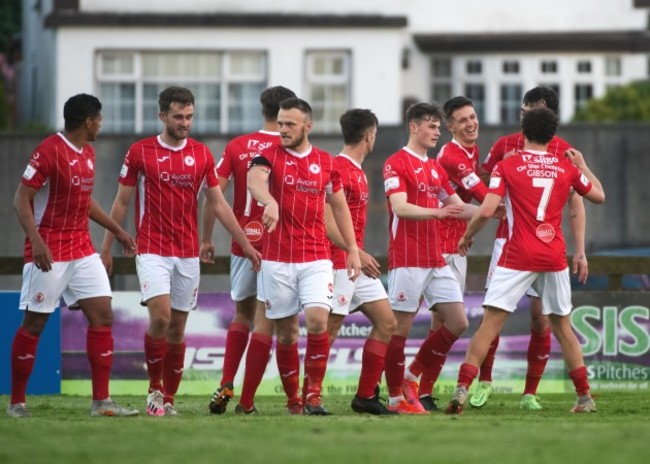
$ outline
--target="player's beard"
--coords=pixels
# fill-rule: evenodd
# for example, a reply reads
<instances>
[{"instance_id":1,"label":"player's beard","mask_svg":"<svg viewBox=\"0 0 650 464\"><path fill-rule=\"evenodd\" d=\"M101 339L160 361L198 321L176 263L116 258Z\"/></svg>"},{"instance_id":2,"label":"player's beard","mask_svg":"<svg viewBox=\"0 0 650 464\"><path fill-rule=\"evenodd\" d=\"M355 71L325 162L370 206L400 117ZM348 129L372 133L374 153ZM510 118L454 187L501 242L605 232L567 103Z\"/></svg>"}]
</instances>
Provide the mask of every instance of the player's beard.
<instances>
[{"instance_id":1,"label":"player's beard","mask_svg":"<svg viewBox=\"0 0 650 464\"><path fill-rule=\"evenodd\" d=\"M189 135L190 131L190 128L184 129L179 129L174 126L168 125L167 124L166 129L167 135L172 138L179 141L185 140Z\"/></svg>"},{"instance_id":2,"label":"player's beard","mask_svg":"<svg viewBox=\"0 0 650 464\"><path fill-rule=\"evenodd\" d=\"M303 128L300 134L298 135L287 143L284 141L287 139L282 139L282 146L285 148L290 149L294 149L299 146L302 145L305 139L306 135L306 130Z\"/></svg>"}]
</instances>

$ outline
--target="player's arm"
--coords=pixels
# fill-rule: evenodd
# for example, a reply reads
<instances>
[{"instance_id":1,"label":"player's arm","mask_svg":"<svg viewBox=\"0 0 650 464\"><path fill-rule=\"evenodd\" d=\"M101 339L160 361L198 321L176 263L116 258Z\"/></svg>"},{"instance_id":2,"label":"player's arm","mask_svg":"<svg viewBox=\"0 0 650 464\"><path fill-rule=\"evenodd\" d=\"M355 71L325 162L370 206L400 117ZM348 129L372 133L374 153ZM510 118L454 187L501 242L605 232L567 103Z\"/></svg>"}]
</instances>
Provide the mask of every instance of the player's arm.
<instances>
[{"instance_id":1,"label":"player's arm","mask_svg":"<svg viewBox=\"0 0 650 464\"><path fill-rule=\"evenodd\" d=\"M419 220L440 219L444 219L450 217L457 217L463 213L464 207L453 204L447 205L443 208L428 208L419 206L408 202L406 192L398 192L390 194L388 198L394 214L403 219Z\"/></svg>"},{"instance_id":2,"label":"player's arm","mask_svg":"<svg viewBox=\"0 0 650 464\"><path fill-rule=\"evenodd\" d=\"M213 259L216 251L212 238L216 218L215 218L213 209L209 205L207 198L204 198L201 215L202 219L202 235L200 249L200 258L202 262L214 263ZM219 186L222 192L225 192L229 184L228 179L219 176Z\"/></svg>"},{"instance_id":3,"label":"player's arm","mask_svg":"<svg viewBox=\"0 0 650 464\"><path fill-rule=\"evenodd\" d=\"M583 197L596 204L604 203L605 199L605 193L601 183L597 177L590 171L581 153L575 149L570 149L564 154L582 173L592 185L592 188Z\"/></svg>"},{"instance_id":4,"label":"player's arm","mask_svg":"<svg viewBox=\"0 0 650 464\"><path fill-rule=\"evenodd\" d=\"M456 216L456 218L466 220L470 220L478 209L478 206L471 204L465 203L456 193L441 201L447 206L453 205L458 206L462 208L462 213Z\"/></svg>"},{"instance_id":5,"label":"player's arm","mask_svg":"<svg viewBox=\"0 0 650 464\"><path fill-rule=\"evenodd\" d=\"M135 187L122 184L118 184L118 191L117 193L111 209L110 216L114 222L121 226L124 222L132 196L135 190ZM111 249L114 237L113 232L106 230L100 250L100 257L109 275L112 275L112 260Z\"/></svg>"},{"instance_id":6,"label":"player's arm","mask_svg":"<svg viewBox=\"0 0 650 464\"><path fill-rule=\"evenodd\" d=\"M588 262L586 257L585 248L586 215L583 198L572 190L570 196L568 204L570 229L575 243L575 250L572 262L572 272L578 276L578 281L585 284L588 276Z\"/></svg>"},{"instance_id":7,"label":"player's arm","mask_svg":"<svg viewBox=\"0 0 650 464\"><path fill-rule=\"evenodd\" d=\"M235 216L219 187L215 186L204 190L207 201L212 209L215 217L219 220L235 241L242 249L246 257L251 261L253 271L257 272L260 267L261 254L254 248L239 225Z\"/></svg>"},{"instance_id":8,"label":"player's arm","mask_svg":"<svg viewBox=\"0 0 650 464\"><path fill-rule=\"evenodd\" d=\"M124 256L134 256L136 245L135 239L129 234L111 217L104 211L94 198L91 197L90 210L89 215L90 219L112 233L115 238L122 244Z\"/></svg>"},{"instance_id":9,"label":"player's arm","mask_svg":"<svg viewBox=\"0 0 650 464\"><path fill-rule=\"evenodd\" d=\"M249 191L254 199L263 205L264 209L262 217L262 223L269 233L274 230L279 219L279 208L277 203L271 194L269 188L268 183L271 167L270 162L263 157L260 156L253 158L247 176L247 186Z\"/></svg>"},{"instance_id":10,"label":"player's arm","mask_svg":"<svg viewBox=\"0 0 650 464\"><path fill-rule=\"evenodd\" d=\"M32 246L32 253L34 265L43 272L47 272L52 269L53 257L51 252L38 231L31 204L38 190L20 183L14 195L13 205L17 215L20 224Z\"/></svg>"},{"instance_id":11,"label":"player's arm","mask_svg":"<svg viewBox=\"0 0 650 464\"><path fill-rule=\"evenodd\" d=\"M494 193L488 193L485 198L482 204L477 208L468 225L465 234L461 238L458 245L458 253L462 256L466 256L474 240L474 237L495 214L500 203L501 203L502 197Z\"/></svg>"},{"instance_id":12,"label":"player's arm","mask_svg":"<svg viewBox=\"0 0 650 464\"><path fill-rule=\"evenodd\" d=\"M347 255L347 265L349 278L354 281L359 276L361 267L358 248L356 243L356 239L354 229L350 212L342 189L328 195L329 203L331 207L331 211L337 227L343 241L343 248Z\"/></svg>"}]
</instances>

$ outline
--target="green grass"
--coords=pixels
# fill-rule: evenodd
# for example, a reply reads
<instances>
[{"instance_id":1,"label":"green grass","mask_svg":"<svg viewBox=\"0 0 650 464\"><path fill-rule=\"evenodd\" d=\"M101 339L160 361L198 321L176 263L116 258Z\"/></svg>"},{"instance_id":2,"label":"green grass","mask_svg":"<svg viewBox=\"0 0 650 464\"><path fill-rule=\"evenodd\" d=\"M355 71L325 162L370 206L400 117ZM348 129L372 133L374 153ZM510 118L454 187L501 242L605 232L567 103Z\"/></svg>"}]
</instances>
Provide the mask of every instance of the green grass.
<instances>
[{"instance_id":1,"label":"green grass","mask_svg":"<svg viewBox=\"0 0 650 464\"><path fill-rule=\"evenodd\" d=\"M287 415L281 397L262 396L257 399L260 416L234 416L232 404L224 416L210 416L207 411L208 396L178 396L175 405L182 415L174 418L151 418L146 415L134 418L92 418L88 416L89 398L76 396L34 396L27 399L33 417L28 419L0 418L0 463L58 463L75 464L118 463L193 464L208 462L216 464L263 463L341 464L346 463L481 463L515 464L542 463L645 463L650 433L650 397L646 394L620 393L603 393L597 399L599 410L596 414L573 415L568 412L575 398L569 394L545 394L541 400L545 410L532 412L518 410L518 395L496 394L482 410L468 410L460 417L447 416L440 412L425 416L374 417L354 414L349 407L350 396L327 396L324 403L335 415L328 417L296 417ZM143 406L144 396L115 396L116 401L138 407ZM7 405L8 397L0 396L0 404Z\"/></svg>"}]
</instances>

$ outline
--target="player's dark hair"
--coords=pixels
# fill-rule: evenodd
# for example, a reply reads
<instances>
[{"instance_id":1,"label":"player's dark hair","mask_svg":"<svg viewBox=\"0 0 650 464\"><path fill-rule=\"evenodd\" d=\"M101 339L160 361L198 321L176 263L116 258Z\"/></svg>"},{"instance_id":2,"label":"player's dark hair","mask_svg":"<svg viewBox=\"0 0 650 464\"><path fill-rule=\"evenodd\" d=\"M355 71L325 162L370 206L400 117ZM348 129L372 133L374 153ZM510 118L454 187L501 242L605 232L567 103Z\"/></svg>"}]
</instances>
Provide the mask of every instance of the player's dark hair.
<instances>
[{"instance_id":1,"label":"player's dark hair","mask_svg":"<svg viewBox=\"0 0 650 464\"><path fill-rule=\"evenodd\" d=\"M452 117L453 113L457 110L464 107L469 106L474 107L473 101L465 96L456 96L446 101L443 106L444 115L446 120L449 121Z\"/></svg>"},{"instance_id":2,"label":"player's dark hair","mask_svg":"<svg viewBox=\"0 0 650 464\"><path fill-rule=\"evenodd\" d=\"M82 93L71 97L64 103L63 113L65 125L64 126L66 131L70 131L78 129L88 118L98 117L101 113L102 105L98 98L92 95Z\"/></svg>"},{"instance_id":3,"label":"player's dark hair","mask_svg":"<svg viewBox=\"0 0 650 464\"><path fill-rule=\"evenodd\" d=\"M260 96L260 101L262 108L262 115L266 121L276 121L280 106L280 102L288 98L294 97L296 96L294 92L287 88L282 86L276 86L265 89Z\"/></svg>"},{"instance_id":4,"label":"player's dark hair","mask_svg":"<svg viewBox=\"0 0 650 464\"><path fill-rule=\"evenodd\" d=\"M405 117L407 124L414 122L420 123L425 120L438 120L443 121L444 117L443 112L439 105L435 102L431 103L419 102L421 103L416 103L408 107Z\"/></svg>"},{"instance_id":5,"label":"player's dark hair","mask_svg":"<svg viewBox=\"0 0 650 464\"><path fill-rule=\"evenodd\" d=\"M540 144L545 144L549 143L557 131L559 124L559 117L551 110L545 107L538 107L525 112L521 120L521 129L526 139L532 142Z\"/></svg>"},{"instance_id":6,"label":"player's dark hair","mask_svg":"<svg viewBox=\"0 0 650 464\"><path fill-rule=\"evenodd\" d=\"M178 86L173 86L167 88L160 92L158 100L159 108L160 112L167 112L170 110L172 103L177 103L184 107L188 105L194 105L194 95L189 89Z\"/></svg>"},{"instance_id":7,"label":"player's dark hair","mask_svg":"<svg viewBox=\"0 0 650 464\"><path fill-rule=\"evenodd\" d=\"M370 129L378 126L378 120L375 114L370 109L363 109L356 108L348 110L342 114L339 120L341 127L343 137L345 145L353 145L359 143Z\"/></svg>"},{"instance_id":8,"label":"player's dark hair","mask_svg":"<svg viewBox=\"0 0 650 464\"><path fill-rule=\"evenodd\" d=\"M544 105L556 114L559 114L559 101L558 94L551 88L543 86L538 86L526 92L523 98L523 104L529 106L541 103Z\"/></svg>"},{"instance_id":9,"label":"player's dark hair","mask_svg":"<svg viewBox=\"0 0 650 464\"><path fill-rule=\"evenodd\" d=\"M293 109L297 109L306 115L307 119L311 119L312 113L312 109L308 102L297 97L290 97L280 102L280 109L287 110Z\"/></svg>"}]
</instances>

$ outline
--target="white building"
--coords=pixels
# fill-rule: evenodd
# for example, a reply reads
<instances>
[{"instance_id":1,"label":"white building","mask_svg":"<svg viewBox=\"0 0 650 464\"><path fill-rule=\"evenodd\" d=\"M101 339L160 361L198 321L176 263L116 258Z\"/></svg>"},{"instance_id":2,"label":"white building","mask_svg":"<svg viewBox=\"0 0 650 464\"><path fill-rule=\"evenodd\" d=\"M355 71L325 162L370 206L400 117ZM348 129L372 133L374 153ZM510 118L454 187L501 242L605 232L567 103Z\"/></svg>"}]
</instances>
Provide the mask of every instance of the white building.
<instances>
[{"instance_id":1,"label":"white building","mask_svg":"<svg viewBox=\"0 0 650 464\"><path fill-rule=\"evenodd\" d=\"M147 133L157 130L157 93L168 84L189 86L197 96L195 132L236 133L259 127L259 91L270 85L285 85L310 102L315 110L316 132L337 132L339 114L348 107L372 107L383 124L400 124L405 104L414 100L443 100L460 93L474 99L484 123L517 122L521 97L527 88L546 83L560 92L562 117L565 122L588 98L602 96L608 87L648 77L650 47L648 20L649 0L507 0L448 2L429 0L376 0L315 2L292 0L186 0L180 3L155 0L24 0L22 119L62 127L62 102L77 92L98 94L104 105L104 133Z\"/></svg>"}]
</instances>

